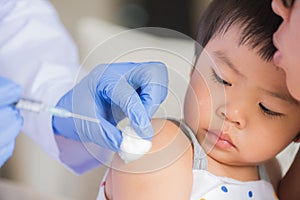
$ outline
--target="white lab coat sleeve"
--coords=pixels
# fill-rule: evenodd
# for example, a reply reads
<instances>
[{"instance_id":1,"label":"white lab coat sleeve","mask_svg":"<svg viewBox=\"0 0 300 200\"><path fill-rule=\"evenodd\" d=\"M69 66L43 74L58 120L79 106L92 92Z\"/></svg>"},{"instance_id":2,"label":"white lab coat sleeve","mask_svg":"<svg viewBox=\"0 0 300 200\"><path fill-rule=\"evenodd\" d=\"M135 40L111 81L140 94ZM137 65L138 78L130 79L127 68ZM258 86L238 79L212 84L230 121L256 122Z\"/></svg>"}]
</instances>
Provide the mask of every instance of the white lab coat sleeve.
<instances>
[{"instance_id":1,"label":"white lab coat sleeve","mask_svg":"<svg viewBox=\"0 0 300 200\"><path fill-rule=\"evenodd\" d=\"M56 105L57 101L74 85L80 66L78 58L77 49L72 39L61 23L55 10L49 2L41 0L0 0L0 76L8 78L21 85L23 89L23 96L32 99L39 100L49 105ZM91 156L81 143L54 135L52 128L52 119L51 115L44 113L37 114L26 112L22 112L24 120L23 132L28 135L35 141L39 143L46 152L56 159L59 160L75 172L81 173L100 164Z\"/></svg>"}]
</instances>

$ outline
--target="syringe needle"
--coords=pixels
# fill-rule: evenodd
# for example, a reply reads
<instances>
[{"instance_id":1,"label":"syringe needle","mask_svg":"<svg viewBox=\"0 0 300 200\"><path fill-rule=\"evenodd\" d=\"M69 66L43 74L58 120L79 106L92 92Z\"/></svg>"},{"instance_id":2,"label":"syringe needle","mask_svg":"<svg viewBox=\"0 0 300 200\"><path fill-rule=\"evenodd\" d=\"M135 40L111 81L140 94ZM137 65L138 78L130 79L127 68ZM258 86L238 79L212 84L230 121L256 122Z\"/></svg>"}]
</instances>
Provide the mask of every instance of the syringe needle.
<instances>
[{"instance_id":1,"label":"syringe needle","mask_svg":"<svg viewBox=\"0 0 300 200\"><path fill-rule=\"evenodd\" d=\"M70 117L86 121L88 121L96 123L100 123L100 121L98 119L82 115L73 113L66 110L62 108L51 107L47 107L47 109L46 110L53 115L60 117L68 118Z\"/></svg>"},{"instance_id":2,"label":"syringe needle","mask_svg":"<svg viewBox=\"0 0 300 200\"><path fill-rule=\"evenodd\" d=\"M98 123L100 123L100 121L98 119L90 117L77 114L73 113L71 113L71 117L87 121Z\"/></svg>"}]
</instances>

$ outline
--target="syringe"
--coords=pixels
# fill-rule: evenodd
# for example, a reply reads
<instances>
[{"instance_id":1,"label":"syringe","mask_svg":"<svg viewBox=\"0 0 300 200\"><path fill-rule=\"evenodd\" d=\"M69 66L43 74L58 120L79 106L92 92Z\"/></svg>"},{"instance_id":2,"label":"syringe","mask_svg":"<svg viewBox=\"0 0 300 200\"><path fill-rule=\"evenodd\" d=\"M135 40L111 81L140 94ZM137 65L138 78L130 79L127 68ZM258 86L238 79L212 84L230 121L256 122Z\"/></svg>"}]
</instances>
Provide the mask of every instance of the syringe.
<instances>
[{"instance_id":1,"label":"syringe","mask_svg":"<svg viewBox=\"0 0 300 200\"><path fill-rule=\"evenodd\" d=\"M92 122L99 123L101 122L98 119L86 116L73 113L65 109L51 106L46 105L39 101L28 99L23 98L18 101L19 102L14 103L15 107L19 109L33 112L38 113L43 112L47 112L55 116L61 117L64 118L68 118L70 117L79 119Z\"/></svg>"}]
</instances>

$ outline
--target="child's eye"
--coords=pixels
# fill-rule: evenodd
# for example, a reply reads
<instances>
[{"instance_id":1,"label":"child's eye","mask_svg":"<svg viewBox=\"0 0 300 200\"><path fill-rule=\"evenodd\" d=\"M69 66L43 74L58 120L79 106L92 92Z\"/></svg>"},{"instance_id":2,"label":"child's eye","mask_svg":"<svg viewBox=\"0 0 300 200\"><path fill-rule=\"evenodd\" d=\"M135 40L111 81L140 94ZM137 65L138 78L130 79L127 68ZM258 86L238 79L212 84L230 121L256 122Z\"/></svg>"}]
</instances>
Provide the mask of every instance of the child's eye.
<instances>
[{"instance_id":1,"label":"child's eye","mask_svg":"<svg viewBox=\"0 0 300 200\"><path fill-rule=\"evenodd\" d=\"M212 77L215 82L223 84L223 85L232 86L232 84L224 80L219 76L218 76L216 72L212 69Z\"/></svg>"},{"instance_id":2,"label":"child's eye","mask_svg":"<svg viewBox=\"0 0 300 200\"><path fill-rule=\"evenodd\" d=\"M261 103L259 103L259 106L263 113L264 114L270 117L280 117L284 115L281 113L276 112L269 109Z\"/></svg>"}]
</instances>

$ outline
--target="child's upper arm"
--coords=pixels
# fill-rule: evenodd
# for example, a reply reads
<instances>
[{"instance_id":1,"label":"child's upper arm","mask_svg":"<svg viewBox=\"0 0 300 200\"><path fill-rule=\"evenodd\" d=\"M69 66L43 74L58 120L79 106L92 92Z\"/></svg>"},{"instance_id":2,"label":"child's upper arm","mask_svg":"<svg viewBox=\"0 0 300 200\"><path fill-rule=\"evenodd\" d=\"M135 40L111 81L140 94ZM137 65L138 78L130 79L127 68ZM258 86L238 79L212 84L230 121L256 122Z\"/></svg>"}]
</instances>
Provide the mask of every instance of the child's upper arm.
<instances>
[{"instance_id":1,"label":"child's upper arm","mask_svg":"<svg viewBox=\"0 0 300 200\"><path fill-rule=\"evenodd\" d=\"M125 165L121 159L117 156L114 159L110 173L109 180L106 181L110 186L110 194L106 195L114 200L122 199L123 200L141 199L145 200L150 199L169 199L176 200L189 199L191 192L193 179L192 170L193 156L190 142L187 138L176 125L169 121L163 120L153 120L152 123L156 134L153 139L153 144L150 152L137 161Z\"/></svg>"}]
</instances>

